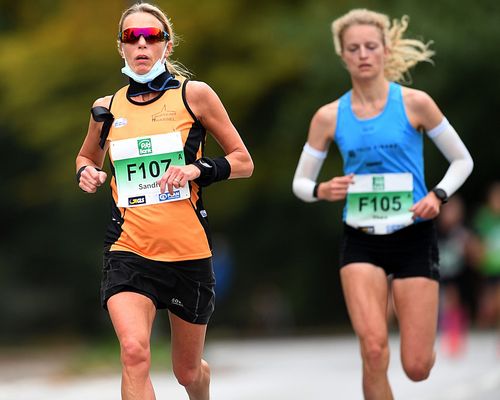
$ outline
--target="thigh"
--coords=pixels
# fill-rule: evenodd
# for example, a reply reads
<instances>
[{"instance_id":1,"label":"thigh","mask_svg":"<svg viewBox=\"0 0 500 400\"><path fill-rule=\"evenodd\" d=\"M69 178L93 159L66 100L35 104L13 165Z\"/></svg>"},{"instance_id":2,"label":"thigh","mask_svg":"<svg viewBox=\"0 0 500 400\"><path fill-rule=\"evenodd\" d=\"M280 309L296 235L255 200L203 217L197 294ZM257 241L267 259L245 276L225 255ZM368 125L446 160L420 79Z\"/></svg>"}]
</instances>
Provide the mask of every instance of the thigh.
<instances>
[{"instance_id":1,"label":"thigh","mask_svg":"<svg viewBox=\"0 0 500 400\"><path fill-rule=\"evenodd\" d=\"M156 312L156 309L151 299L143 295L133 292L121 292L110 297L107 303L108 311L113 325L119 340L122 345L125 340L133 340L137 341L145 346L148 346L152 327Z\"/></svg>"},{"instance_id":2,"label":"thigh","mask_svg":"<svg viewBox=\"0 0 500 400\"><path fill-rule=\"evenodd\" d=\"M196 368L200 365L203 353L207 324L195 324L186 321L169 311L169 315L171 330L172 363L175 371L179 368L189 368L187 369Z\"/></svg>"},{"instance_id":3,"label":"thigh","mask_svg":"<svg viewBox=\"0 0 500 400\"><path fill-rule=\"evenodd\" d=\"M409 358L414 357L418 355L424 358L432 357L434 350L434 346L436 335L438 315L438 295L439 287L438 282L433 279L421 277L412 277L414 278L393 279L393 294L394 304L398 318L401 338L401 355L403 362Z\"/></svg>"},{"instance_id":4,"label":"thigh","mask_svg":"<svg viewBox=\"0 0 500 400\"><path fill-rule=\"evenodd\" d=\"M384 270L371 264L363 263L354 263L344 266L340 271L343 290L346 304L354 330L360 338L370 337L374 337L385 340L387 337L387 322L388 288L387 277Z\"/></svg>"},{"instance_id":5,"label":"thigh","mask_svg":"<svg viewBox=\"0 0 500 400\"><path fill-rule=\"evenodd\" d=\"M170 268L175 278L175 283L168 297L159 296L167 306L170 313L174 314L184 321L188 321L194 324L207 324L215 308L215 278L212 265L212 260L210 258L205 259L180 262Z\"/></svg>"}]
</instances>

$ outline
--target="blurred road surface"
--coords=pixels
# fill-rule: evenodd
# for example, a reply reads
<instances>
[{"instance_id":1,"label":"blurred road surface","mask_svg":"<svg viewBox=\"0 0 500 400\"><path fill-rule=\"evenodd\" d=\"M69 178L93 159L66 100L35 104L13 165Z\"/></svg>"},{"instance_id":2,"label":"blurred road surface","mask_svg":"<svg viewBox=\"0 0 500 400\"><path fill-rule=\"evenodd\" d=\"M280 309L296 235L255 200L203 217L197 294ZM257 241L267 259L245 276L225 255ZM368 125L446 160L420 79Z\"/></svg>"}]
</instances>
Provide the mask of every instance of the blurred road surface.
<instances>
[{"instance_id":1,"label":"blurred road surface","mask_svg":"<svg viewBox=\"0 0 500 400\"><path fill-rule=\"evenodd\" d=\"M213 400L311 400L315 399L362 400L360 377L360 362L357 343L353 336L343 337L312 337L306 338L230 341L207 341L206 358L212 366L212 386L211 391ZM400 364L397 337L391 337L391 351L390 378L395 398L406 400L500 400L500 359L498 351L499 340L494 333L478 333L470 335L465 354L451 359L438 351L438 359L429 380L414 384L405 377ZM56 369L55 361L49 358L45 360L23 361L12 360L0 362L0 400L119 400L120 377L114 374L103 376L58 377L50 372ZM153 379L158 400L180 400L188 398L170 373L154 372Z\"/></svg>"}]
</instances>

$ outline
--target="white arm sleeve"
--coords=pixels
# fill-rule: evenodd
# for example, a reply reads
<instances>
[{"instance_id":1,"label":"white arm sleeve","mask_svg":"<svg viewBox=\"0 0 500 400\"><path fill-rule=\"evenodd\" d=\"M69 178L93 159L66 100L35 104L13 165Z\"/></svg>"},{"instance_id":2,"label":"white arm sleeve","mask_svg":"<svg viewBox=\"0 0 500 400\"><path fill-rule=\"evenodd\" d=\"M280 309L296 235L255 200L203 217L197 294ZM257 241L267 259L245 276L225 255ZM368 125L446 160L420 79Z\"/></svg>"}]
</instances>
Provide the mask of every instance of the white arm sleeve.
<instances>
[{"instance_id":1,"label":"white arm sleeve","mask_svg":"<svg viewBox=\"0 0 500 400\"><path fill-rule=\"evenodd\" d=\"M457 191L471 173L473 168L473 161L471 155L455 130L445 117L440 124L426 133L441 152L450 163L450 165L444 177L436 186L444 190L449 197Z\"/></svg>"},{"instance_id":2,"label":"white arm sleeve","mask_svg":"<svg viewBox=\"0 0 500 400\"><path fill-rule=\"evenodd\" d=\"M327 151L320 151L313 148L307 143L304 146L293 180L293 192L297 197L306 202L313 202L319 200L312 195L316 184L316 180L327 154Z\"/></svg>"}]
</instances>

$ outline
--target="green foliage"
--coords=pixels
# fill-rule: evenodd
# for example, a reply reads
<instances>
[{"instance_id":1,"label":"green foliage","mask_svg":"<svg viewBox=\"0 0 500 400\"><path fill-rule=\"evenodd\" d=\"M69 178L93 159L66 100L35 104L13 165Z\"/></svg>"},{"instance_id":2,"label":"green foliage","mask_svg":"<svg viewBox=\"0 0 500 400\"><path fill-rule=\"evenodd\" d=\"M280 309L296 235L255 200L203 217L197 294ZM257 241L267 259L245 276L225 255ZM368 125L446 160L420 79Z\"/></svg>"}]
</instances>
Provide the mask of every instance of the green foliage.
<instances>
[{"instance_id":1,"label":"green foliage","mask_svg":"<svg viewBox=\"0 0 500 400\"><path fill-rule=\"evenodd\" d=\"M291 180L312 115L318 107L338 97L349 88L349 79L333 50L329 22L352 7L370 7L394 16L411 15L410 34L434 41L435 65L420 65L412 72L414 86L430 93L470 147L477 165L473 176L461 191L470 204L478 203L485 184L498 177L497 152L500 146L496 119L490 117L500 106L497 94L500 89L497 77L500 62L498 48L500 10L496 0L484 0L474 3L462 1L326 1L173 0L157 2L170 16L180 40L174 56L195 73L195 79L206 81L217 91L254 158L256 169L252 179L220 183L204 192L214 231L228 236L232 248L234 272L229 301L218 312L216 322L232 325L249 307L249 299L261 283L273 282L290 302L297 324L309 326L346 320L337 278L337 253L341 205L318 204L305 206L291 194ZM0 334L4 338L21 332L50 332L55 322L65 329L94 333L104 326L97 304L101 238L107 215L107 189L95 196L83 195L74 183L74 160L86 132L91 104L97 98L112 93L127 82L120 73L122 62L115 48L118 17L130 2L89 0L85 2L45 1L0 2L0 152L4 165L0 174L5 211L0 247L0 311L11 327ZM428 186L432 186L443 174L447 164L432 146L426 146ZM324 178L341 173L341 164L335 148L321 173ZM208 141L208 154L220 153L213 140Z\"/></svg>"}]
</instances>

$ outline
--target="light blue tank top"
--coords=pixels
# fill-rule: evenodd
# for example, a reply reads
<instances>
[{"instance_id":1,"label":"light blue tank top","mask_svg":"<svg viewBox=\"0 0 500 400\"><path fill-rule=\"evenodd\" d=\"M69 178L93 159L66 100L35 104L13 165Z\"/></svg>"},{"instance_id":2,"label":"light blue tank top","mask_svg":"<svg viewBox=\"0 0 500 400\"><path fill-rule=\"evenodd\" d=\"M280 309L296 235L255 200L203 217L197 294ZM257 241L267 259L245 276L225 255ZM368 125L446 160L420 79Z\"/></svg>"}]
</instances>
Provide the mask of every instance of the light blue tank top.
<instances>
[{"instance_id":1,"label":"light blue tank top","mask_svg":"<svg viewBox=\"0 0 500 400\"><path fill-rule=\"evenodd\" d=\"M369 174L410 172L413 176L413 196L415 204L428 193L425 183L424 174L423 147L423 135L419 132L409 123L404 106L401 85L391 82L389 88L388 100L383 111L375 117L367 119L360 119L352 112L351 101L352 90L340 97L337 116L337 123L334 140L338 147L344 162L344 174Z\"/></svg>"}]
</instances>

